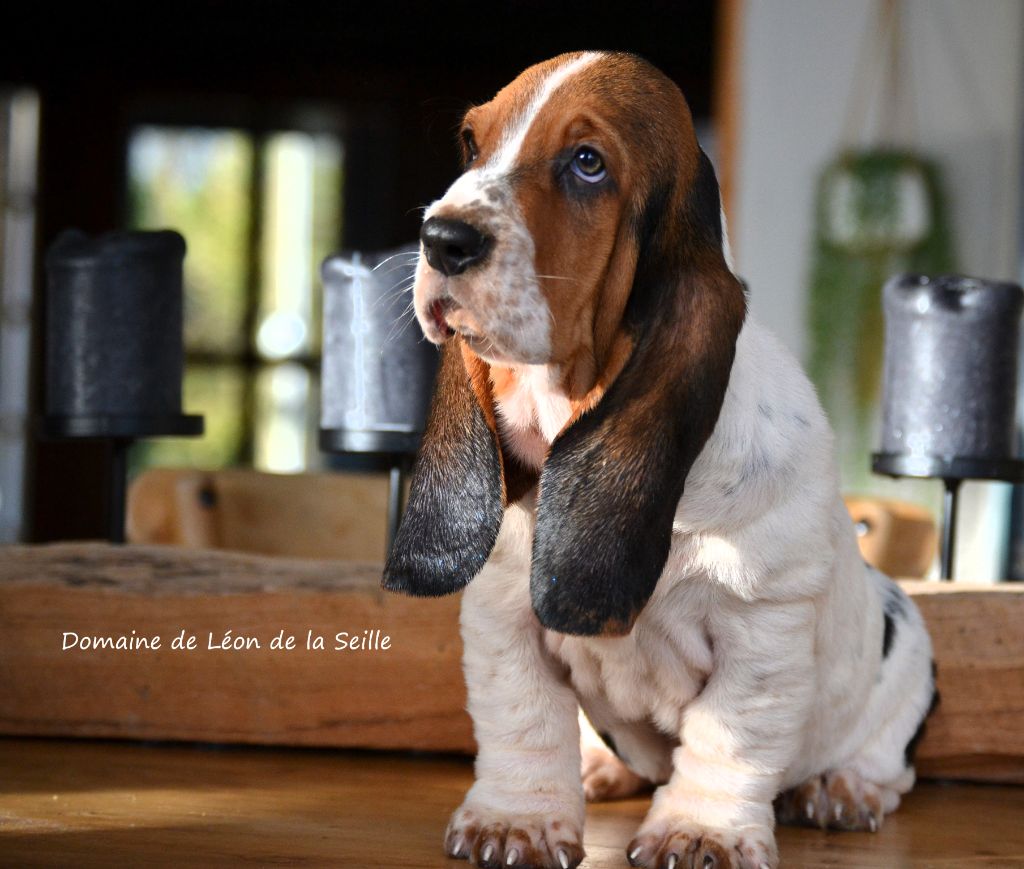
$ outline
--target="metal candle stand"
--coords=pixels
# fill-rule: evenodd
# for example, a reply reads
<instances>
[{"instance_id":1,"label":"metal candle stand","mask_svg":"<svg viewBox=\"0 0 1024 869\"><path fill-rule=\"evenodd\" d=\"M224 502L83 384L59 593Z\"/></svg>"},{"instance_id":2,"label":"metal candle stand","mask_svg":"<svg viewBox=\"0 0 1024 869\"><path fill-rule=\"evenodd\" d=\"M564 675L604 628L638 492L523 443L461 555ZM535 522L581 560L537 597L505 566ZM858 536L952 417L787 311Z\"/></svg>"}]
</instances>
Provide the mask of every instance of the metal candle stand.
<instances>
[{"instance_id":1,"label":"metal candle stand","mask_svg":"<svg viewBox=\"0 0 1024 869\"><path fill-rule=\"evenodd\" d=\"M137 440L153 437L176 436L201 436L204 431L204 417L194 415L181 415L177 417L57 417L43 416L38 425L39 436L48 440L97 440L110 442L111 448L111 465L108 492L108 526L107 539L112 543L125 543L127 480L127 456L129 448Z\"/></svg>"},{"instance_id":2,"label":"metal candle stand","mask_svg":"<svg viewBox=\"0 0 1024 869\"><path fill-rule=\"evenodd\" d=\"M945 458L884 453L875 453L872 457L872 469L875 473L896 478L903 477L941 479L944 485L943 516L940 557L940 575L943 580L951 580L954 563L956 527L960 486L964 480L999 481L1015 483L1024 482L1024 461L1015 459L992 460L961 457Z\"/></svg>"},{"instance_id":3,"label":"metal candle stand","mask_svg":"<svg viewBox=\"0 0 1024 869\"><path fill-rule=\"evenodd\" d=\"M74 230L63 233L47 251L46 401L44 414L37 423L40 437L56 440L88 439L110 442L112 453L108 508L108 537L111 542L124 543L128 448L137 439L166 436L200 436L204 431L204 417L180 412L184 361L182 271L186 243L180 235L171 231L115 233L94 239Z\"/></svg>"},{"instance_id":4,"label":"metal candle stand","mask_svg":"<svg viewBox=\"0 0 1024 869\"><path fill-rule=\"evenodd\" d=\"M424 340L409 308L418 245L384 253L335 255L326 259L321 270L324 290L320 449L376 467L383 465L389 469L389 493L387 519L387 545L389 552L402 514L406 480L421 439L433 389L438 355L434 347Z\"/></svg>"},{"instance_id":5,"label":"metal candle stand","mask_svg":"<svg viewBox=\"0 0 1024 869\"><path fill-rule=\"evenodd\" d=\"M1024 482L1024 462L1012 456L1015 433L1019 325L1024 296L1019 285L957 276L899 275L888 281L883 291L886 323L882 450L872 456L872 471L889 477L940 478L945 486L941 551L941 578L952 579L959 492L963 480Z\"/></svg>"}]
</instances>

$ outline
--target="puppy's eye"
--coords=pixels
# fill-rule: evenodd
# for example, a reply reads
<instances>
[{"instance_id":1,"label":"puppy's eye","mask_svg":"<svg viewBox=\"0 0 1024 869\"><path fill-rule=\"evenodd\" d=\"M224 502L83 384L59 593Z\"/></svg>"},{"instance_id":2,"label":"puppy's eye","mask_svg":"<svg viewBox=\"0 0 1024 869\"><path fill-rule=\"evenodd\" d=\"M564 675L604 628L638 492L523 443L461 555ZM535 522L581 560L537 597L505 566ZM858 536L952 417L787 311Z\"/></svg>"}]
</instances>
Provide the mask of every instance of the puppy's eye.
<instances>
[{"instance_id":1,"label":"puppy's eye","mask_svg":"<svg viewBox=\"0 0 1024 869\"><path fill-rule=\"evenodd\" d=\"M607 174L603 160L598 152L589 146L582 146L575 152L570 165L574 174L581 179L589 183L595 183L604 179Z\"/></svg>"},{"instance_id":2,"label":"puppy's eye","mask_svg":"<svg viewBox=\"0 0 1024 869\"><path fill-rule=\"evenodd\" d=\"M478 150L472 130L466 129L462 131L462 138L465 161L467 167L473 163L478 158Z\"/></svg>"}]
</instances>

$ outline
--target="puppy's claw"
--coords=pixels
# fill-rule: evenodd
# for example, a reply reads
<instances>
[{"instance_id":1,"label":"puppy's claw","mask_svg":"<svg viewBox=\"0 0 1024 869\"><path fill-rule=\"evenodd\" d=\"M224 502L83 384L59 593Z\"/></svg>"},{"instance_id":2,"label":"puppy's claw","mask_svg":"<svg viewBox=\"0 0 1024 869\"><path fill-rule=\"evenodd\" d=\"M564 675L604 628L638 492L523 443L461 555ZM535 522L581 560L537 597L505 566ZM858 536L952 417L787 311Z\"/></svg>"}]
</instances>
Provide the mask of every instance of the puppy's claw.
<instances>
[{"instance_id":1,"label":"puppy's claw","mask_svg":"<svg viewBox=\"0 0 1024 869\"><path fill-rule=\"evenodd\" d=\"M771 829L766 827L748 827L741 833L720 829L705 828L677 815L666 815L647 820L627 849L626 853L630 866L651 869L745 869L773 869L777 864L777 851Z\"/></svg>"},{"instance_id":2,"label":"puppy's claw","mask_svg":"<svg viewBox=\"0 0 1024 869\"><path fill-rule=\"evenodd\" d=\"M815 806L812 801L808 801L805 808L806 816L808 820L813 820L815 813Z\"/></svg>"},{"instance_id":3,"label":"puppy's claw","mask_svg":"<svg viewBox=\"0 0 1024 869\"><path fill-rule=\"evenodd\" d=\"M628 860L631 866L635 866L639 865L637 861L643 850L643 846L641 845L636 847L628 853Z\"/></svg>"},{"instance_id":4,"label":"puppy's claw","mask_svg":"<svg viewBox=\"0 0 1024 869\"><path fill-rule=\"evenodd\" d=\"M836 821L841 820L843 813L843 805L841 802L837 802L834 807L834 817Z\"/></svg>"},{"instance_id":5,"label":"puppy's claw","mask_svg":"<svg viewBox=\"0 0 1024 869\"><path fill-rule=\"evenodd\" d=\"M868 822L869 828L871 833L877 832L878 828L878 822L874 815L870 815L868 818Z\"/></svg>"},{"instance_id":6,"label":"puppy's claw","mask_svg":"<svg viewBox=\"0 0 1024 869\"><path fill-rule=\"evenodd\" d=\"M514 816L495 813L488 807L478 806L468 801L453 813L445 834L445 852L449 857L469 860L472 865L484 869L512 869L516 867L546 867L550 869L576 869L585 856L582 844L582 824L568 808L565 813L551 812L544 814Z\"/></svg>"}]
</instances>

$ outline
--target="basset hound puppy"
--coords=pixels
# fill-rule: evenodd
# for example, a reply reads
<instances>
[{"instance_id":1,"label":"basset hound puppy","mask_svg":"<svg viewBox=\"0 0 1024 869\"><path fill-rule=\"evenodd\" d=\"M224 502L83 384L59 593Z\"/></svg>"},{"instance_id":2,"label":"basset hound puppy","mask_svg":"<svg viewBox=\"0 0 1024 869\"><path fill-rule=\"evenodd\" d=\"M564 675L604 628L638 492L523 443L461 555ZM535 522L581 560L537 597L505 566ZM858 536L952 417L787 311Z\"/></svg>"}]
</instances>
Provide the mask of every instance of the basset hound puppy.
<instances>
[{"instance_id":1,"label":"basset hound puppy","mask_svg":"<svg viewBox=\"0 0 1024 869\"><path fill-rule=\"evenodd\" d=\"M876 830L915 781L911 753L935 694L929 638L917 609L895 584L863 563L839 492L832 435L812 387L792 356L747 314L743 287L732 271L714 170L697 143L687 105L676 85L644 61L628 54L590 52L564 55L529 68L488 103L467 112L460 132L466 170L426 212L414 289L415 312L427 339L443 347L436 392L404 519L385 569L384 587L415 595L441 595L465 588L460 617L469 704L479 749L475 783L451 819L444 842L448 855L485 867L573 868L582 861L585 799L620 796L654 783L653 804L626 852L631 865L664 869L778 866L774 819L837 829Z\"/></svg>"}]
</instances>

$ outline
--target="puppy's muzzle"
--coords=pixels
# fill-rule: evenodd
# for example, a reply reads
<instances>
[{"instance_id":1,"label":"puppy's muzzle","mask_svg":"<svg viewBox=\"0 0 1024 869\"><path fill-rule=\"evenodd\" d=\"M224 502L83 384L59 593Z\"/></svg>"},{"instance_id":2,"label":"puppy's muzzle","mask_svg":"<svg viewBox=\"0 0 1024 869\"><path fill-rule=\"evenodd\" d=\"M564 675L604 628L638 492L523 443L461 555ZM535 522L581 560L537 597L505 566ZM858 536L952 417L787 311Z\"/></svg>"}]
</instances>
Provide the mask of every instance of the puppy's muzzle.
<instances>
[{"instance_id":1,"label":"puppy's muzzle","mask_svg":"<svg viewBox=\"0 0 1024 869\"><path fill-rule=\"evenodd\" d=\"M420 237L427 261L431 267L448 277L461 274L470 268L479 264L484 260L491 246L491 238L470 224L461 220L431 216L422 226Z\"/></svg>"}]
</instances>

